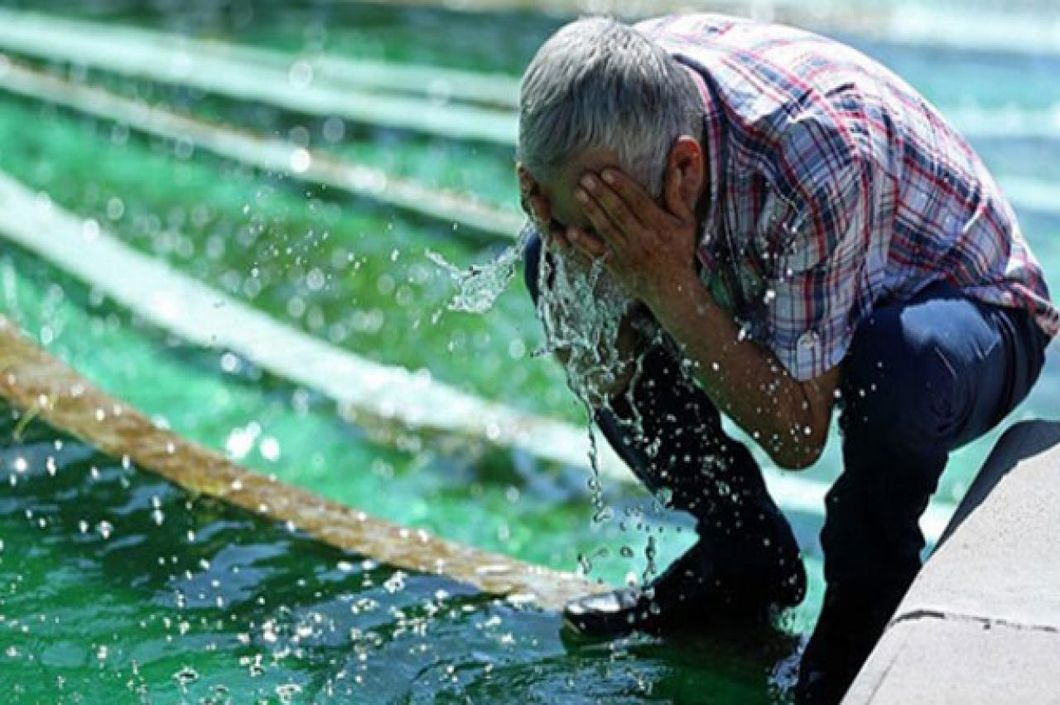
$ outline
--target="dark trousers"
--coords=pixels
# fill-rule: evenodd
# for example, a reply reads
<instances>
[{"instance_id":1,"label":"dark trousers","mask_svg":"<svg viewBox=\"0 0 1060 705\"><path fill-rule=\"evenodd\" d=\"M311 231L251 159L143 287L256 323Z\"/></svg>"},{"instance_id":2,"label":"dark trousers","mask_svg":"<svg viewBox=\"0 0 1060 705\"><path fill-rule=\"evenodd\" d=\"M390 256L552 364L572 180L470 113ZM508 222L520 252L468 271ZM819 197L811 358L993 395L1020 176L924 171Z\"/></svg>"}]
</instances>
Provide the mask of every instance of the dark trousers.
<instances>
[{"instance_id":1,"label":"dark trousers","mask_svg":"<svg viewBox=\"0 0 1060 705\"><path fill-rule=\"evenodd\" d=\"M799 686L806 701L838 702L919 569L924 539L917 523L935 489L951 451L989 431L1025 397L1041 372L1047 339L1026 312L975 302L942 281L931 285L909 300L884 303L858 327L842 366L839 409L845 467L828 494L822 535L827 587L822 613L803 659ZM736 545L775 528L779 512L765 489L760 470L745 447L722 432L719 412L704 392L688 379L666 345L650 349L634 389L616 404L613 412L599 412L597 421L611 444L649 489L672 493L672 507L693 513L702 539ZM542 245L535 239L526 252L526 282L535 300ZM635 415L643 419L644 433L635 433L627 420Z\"/></svg>"},{"instance_id":2,"label":"dark trousers","mask_svg":"<svg viewBox=\"0 0 1060 705\"><path fill-rule=\"evenodd\" d=\"M821 615L803 659L801 684L807 702L838 702L861 666L918 571L924 541L918 523L946 465L949 453L994 428L1028 393L1041 372L1048 339L1027 312L973 301L942 281L927 287L909 300L882 305L856 329L850 349L842 364L840 429L842 434L844 470L827 494L825 522L821 535L827 588Z\"/></svg>"}]
</instances>

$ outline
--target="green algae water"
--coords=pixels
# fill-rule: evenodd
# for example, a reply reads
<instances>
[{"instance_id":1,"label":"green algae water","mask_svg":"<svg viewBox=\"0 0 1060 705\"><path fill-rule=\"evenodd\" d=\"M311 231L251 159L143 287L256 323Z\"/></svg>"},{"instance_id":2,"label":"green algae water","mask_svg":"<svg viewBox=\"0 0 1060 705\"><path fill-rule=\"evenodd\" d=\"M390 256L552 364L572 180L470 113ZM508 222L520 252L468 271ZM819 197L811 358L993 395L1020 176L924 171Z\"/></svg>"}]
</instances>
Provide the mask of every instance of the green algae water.
<instances>
[{"instance_id":1,"label":"green algae water","mask_svg":"<svg viewBox=\"0 0 1060 705\"><path fill-rule=\"evenodd\" d=\"M326 547L285 526L266 522L220 503L191 496L133 466L101 455L35 421L20 430L17 443L12 443L17 416L0 407L0 466L6 488L0 498L0 630L0 698L9 703L246 703L336 702L451 703L513 701L543 703L639 702L644 699L691 697L708 683L719 703L767 702L776 685L771 663L792 648L783 637L742 635L734 644L698 641L662 644L641 637L603 647L562 643L557 615L516 608L443 578L397 572L364 557Z\"/></svg>"},{"instance_id":2,"label":"green algae water","mask_svg":"<svg viewBox=\"0 0 1060 705\"><path fill-rule=\"evenodd\" d=\"M287 527L266 522L212 500L198 499L117 459L107 458L37 422L25 428L4 408L0 412L0 542L0 584L6 586L0 609L7 632L0 662L0 692L15 702L247 702L467 702L513 697L532 702L635 702L650 696L681 699L709 685L719 702L768 702L783 682L782 665L793 648L792 639L770 633L716 641L635 639L605 647L563 643L557 616L499 603L443 578L401 574L361 557L324 547ZM215 354L187 350L153 338L101 302L79 301L84 292L38 263L7 255L0 268L27 276L6 289L28 330L45 330L51 349L143 406L170 409L163 422L207 442L224 443L248 416L258 427L248 461L341 501L354 501L376 513L537 560L572 566L569 542L586 527L580 483L531 467L525 476L496 477L496 471L373 448L311 400L291 401L299 393L246 370L225 370ZM605 541L594 535L581 543L598 549ZM98 355L99 348L122 350L122 357ZM522 512L537 507L538 522Z\"/></svg>"},{"instance_id":3,"label":"green algae water","mask_svg":"<svg viewBox=\"0 0 1060 705\"><path fill-rule=\"evenodd\" d=\"M508 703L783 702L797 639L777 634L719 635L715 640L660 640L643 637L600 647L562 641L557 616L492 601L444 578L402 574L368 559L324 547L292 530L187 493L33 422L16 439L14 415L1 409L0 436L0 703L204 702ZM452 283L428 256L432 251L460 267L490 261L499 251L442 224L222 160L176 142L139 136L123 126L0 93L0 168L82 217L94 219L129 245L312 335L374 360L419 369L474 394L580 424L585 417L553 361L530 357L544 341L522 286L510 286L487 316L451 312ZM109 392L130 401L167 426L265 473L376 515L480 547L619 584L644 571L649 536L663 567L693 540L687 520L664 511L637 489L605 482L603 499L615 518L596 523L585 470L550 466L522 453L442 450L412 436L387 446L337 418L334 406L313 393L271 377L230 353L192 348L128 316L96 292L0 241L0 312ZM516 74L562 18L533 14L470 14L347 3L283 2L170 4L163 13L114 4L33 3L34 8L269 47ZM500 207L516 208L511 152L501 147L467 143L333 121L105 74L73 71L74 76L213 120L303 142L436 187L465 191ZM941 107L1030 110L1060 104L1056 58L857 42L892 67ZM974 143L998 175L1060 181L1060 140L995 136ZM1055 290L1060 291L1060 217L1057 210L1020 208L1021 223ZM789 633L806 632L820 596L819 515L790 515L814 576L810 600L789 620ZM955 453L937 497L949 505L959 500L998 432ZM1060 405L1060 369L1054 352L1033 395L1013 416L1054 417ZM829 481L840 471L839 439L833 436L823 459L804 476Z\"/></svg>"}]
</instances>

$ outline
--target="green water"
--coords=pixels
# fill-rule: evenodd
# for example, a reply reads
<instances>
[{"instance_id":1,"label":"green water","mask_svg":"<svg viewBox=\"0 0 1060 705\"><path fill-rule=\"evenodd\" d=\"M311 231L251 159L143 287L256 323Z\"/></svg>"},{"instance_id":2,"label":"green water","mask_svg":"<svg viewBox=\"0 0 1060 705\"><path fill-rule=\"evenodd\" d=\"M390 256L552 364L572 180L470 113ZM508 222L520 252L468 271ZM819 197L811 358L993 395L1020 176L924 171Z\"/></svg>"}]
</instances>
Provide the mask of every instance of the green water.
<instances>
[{"instance_id":1,"label":"green water","mask_svg":"<svg viewBox=\"0 0 1060 705\"><path fill-rule=\"evenodd\" d=\"M378 587L393 574L231 509L189 499L172 487L68 442L57 452L48 428L31 423L28 440L15 442L5 414L0 481L17 478L0 496L0 695L14 702L142 702L210 702L280 699L295 684L294 702L752 702L776 700L793 644L777 637L670 643L645 638L597 650L560 643L555 616L500 606L441 579L412 575L395 595ZM553 363L529 357L541 338L524 290L515 284L487 317L448 313L449 283L424 256L428 248L459 264L485 260L494 251L442 224L251 169L32 101L0 95L0 168L80 215L96 218L130 245L311 334L377 361L431 370L433 377L488 398L581 424L582 418ZM524 454L446 455L411 438L400 449L381 445L339 420L331 403L226 356L189 347L133 320L81 284L5 245L0 252L0 310L85 375L191 438L218 449L228 448L252 468L383 517L478 546L569 571L589 555L594 576L616 583L643 570L647 533L657 536L663 566L692 539L686 519L660 511L635 487L605 486L616 519L593 525L584 471L547 466ZM238 12L246 3L188 4L158 16L117 2L83 7L89 15L293 50L320 47L336 53L516 73L560 19L533 15L476 15L331 3L254 3L250 19ZM314 145L435 186L460 189L510 209L515 199L510 153L503 149L349 125L340 144L322 139L322 120L141 82L89 75L125 93L164 100L196 114L288 138L301 129ZM1054 60L863 44L941 105L1041 107L1060 100ZM1056 179L1057 143L998 139L975 145L1001 174ZM1057 290L1060 285L1060 217L1021 211L1025 230ZM810 599L792 619L794 631L807 629L820 596L818 516L793 516L814 578ZM997 433L956 453L938 494L950 504L960 497ZM1054 355L1035 393L1016 415L1049 416L1060 406L1060 369ZM808 477L830 480L841 468L836 437ZM175 676L185 664L199 674L183 696ZM437 614L421 622L439 589L452 595ZM62 470L53 478L40 468L48 453ZM350 610L363 597L380 603L366 614ZM159 498L166 521L155 525L151 496ZM18 455L32 460L22 475L10 469ZM267 642L262 625L272 618L279 637ZM107 540L95 528L102 519L116 527Z\"/></svg>"},{"instance_id":2,"label":"green water","mask_svg":"<svg viewBox=\"0 0 1060 705\"><path fill-rule=\"evenodd\" d=\"M234 364L219 354L190 348L141 327L54 270L16 251L0 256L6 311L16 310L23 329L47 342L49 350L118 397L126 399L173 429L208 446L229 451L253 467L326 496L392 520L430 530L449 538L560 568L574 568L578 553L591 554L606 546L612 561L597 561L594 573L618 583L628 570L643 570L642 560L618 559L622 545L634 544L639 555L644 533L618 530L617 524L590 525L585 471L547 466L527 456L499 451L484 457L443 455L410 439L405 451L379 445L337 417L333 404L308 391L269 377L238 360ZM640 492L616 485L609 496L619 513L652 508ZM668 521L652 529L681 533L681 522Z\"/></svg>"},{"instance_id":3,"label":"green water","mask_svg":"<svg viewBox=\"0 0 1060 705\"><path fill-rule=\"evenodd\" d=\"M793 648L789 638L767 633L719 641L630 639L606 647L563 643L556 615L510 607L444 578L402 573L318 543L294 531L209 500L194 499L165 482L106 457L33 421L14 442L15 417L0 407L0 468L5 486L0 505L0 699L6 703L272 703L300 702L449 703L516 701L534 703L631 703L652 700L686 701L709 689L713 703L769 702L775 689L773 665Z\"/></svg>"},{"instance_id":4,"label":"green water","mask_svg":"<svg viewBox=\"0 0 1060 705\"><path fill-rule=\"evenodd\" d=\"M370 203L335 197L205 156L178 161L167 143L130 137L115 145L110 126L0 97L0 166L30 186L44 190L61 206L96 219L134 245L304 330L384 362L429 369L436 376L473 391L529 409L573 418L575 407L563 390L560 372L551 366L521 364L539 344L539 332L528 297L505 296L497 315L486 317L446 312L451 284L424 255L428 248L458 262L488 259L491 253L454 237L450 226L415 219ZM35 123L41 128L28 135L20 126ZM463 363L469 355L478 361L472 369Z\"/></svg>"},{"instance_id":5,"label":"green water","mask_svg":"<svg viewBox=\"0 0 1060 705\"><path fill-rule=\"evenodd\" d=\"M500 145L456 141L411 133L377 125L360 124L337 118L302 114L281 110L269 105L235 100L203 93L198 90L88 70L83 79L121 96L151 104L162 104L174 112L192 115L200 119L306 145L314 150L378 168L391 175L413 180L421 184L467 195L499 209L516 212L519 204L511 196L517 188L514 165L514 150ZM35 68L54 71L56 67L33 57L20 57L21 61ZM124 142L126 132L119 128L117 134L105 133L113 142ZM430 104L425 97L419 96L425 106Z\"/></svg>"},{"instance_id":6,"label":"green water","mask_svg":"<svg viewBox=\"0 0 1060 705\"><path fill-rule=\"evenodd\" d=\"M26 688L14 702L46 702L59 682L102 702L128 693L130 681L160 696L175 689L173 675L186 665L200 674L194 701L223 684L231 695L264 692L293 682L317 697L344 665L349 672L360 642L342 637L357 623L342 610L359 597L343 597L342 586L282 584L307 579L333 567L314 567L313 557L329 551L314 544L311 551L279 529L206 500L182 511L183 495L161 480L114 468L114 463L68 445L56 458L57 477L46 472L52 445L39 439L55 436L39 425L16 443L12 423L0 427L0 446L8 448L0 464L0 481L17 480L9 492L5 486L0 535L0 585L14 585L12 598L0 604L0 615L22 621L30 614L37 620L31 635L11 641L15 656L0 670L0 690ZM22 328L49 341L49 350L184 435L222 449L252 422L261 426L244 461L264 472L395 521L432 530L452 539L564 569L578 566L578 553L593 557L593 574L616 583L645 567L642 553L649 531L660 540L659 562L669 561L692 539L685 522L657 513L643 494L617 487L608 488L607 500L630 527L622 531L617 522L595 525L591 523L584 472L544 466L525 456L501 454L475 461L427 452L399 452L372 443L336 418L331 404L245 367L223 371L219 355L182 346L139 326L84 288L14 249L0 256L5 311L17 311ZM568 693L570 702L610 701L622 694L630 703L642 687L656 693L718 691L718 702L768 701L777 684L772 671L792 654L792 641L768 634L730 651L729 642L678 641L676 645L645 638L620 646L617 652L562 646L556 617L537 613L517 613L479 598L454 623L430 622L420 645L399 640L398 645L369 649L364 671L374 673L375 688L363 692L395 693L363 702L424 702L418 672L443 675L455 663L467 679L449 687L455 700L526 686L531 702L548 702L547 692ZM344 628L328 628L326 648L291 655L284 639L249 651L239 635L249 633L248 618L236 607L262 595L290 595L311 605L300 612L284 597L252 614L284 617L287 630L297 630L297 619L330 604L326 617L347 617ZM159 585L120 566L149 566L161 556L170 562L158 569L177 574L203 557L216 566L216 553L243 550L244 559L226 558L224 565L254 563L253 583L218 575L208 601L223 595L224 607L200 603L201 611L172 611L180 576ZM110 560L85 552L77 524L83 520L97 533L100 521L115 527L108 542L137 549ZM241 660L262 652L265 665L280 659L269 679L251 675ZM77 592L89 580L99 584L88 595L107 595L105 611ZM163 499L164 531L148 523L156 495ZM815 596L792 618L796 629L806 629ZM500 612L505 626L482 636L480 624ZM805 534L817 530L815 517L797 517L796 527ZM276 439L279 457L261 453L265 439ZM218 514L242 516L238 522L211 524ZM101 467L105 480L84 477L92 464ZM177 634L181 617L196 628L187 634ZM28 471L16 471L15 457L28 458ZM108 647L108 663L94 657L100 645ZM403 619L393 618L388 628L404 633ZM475 670L491 663L492 682ZM214 578L193 577L184 582L208 585ZM636 558L621 558L623 545L635 549ZM208 550L198 551L203 535L212 535ZM578 684L590 677L591 687L583 692ZM466 588L444 586L453 595ZM191 526L199 543L187 539ZM51 538L42 544L38 528Z\"/></svg>"}]
</instances>

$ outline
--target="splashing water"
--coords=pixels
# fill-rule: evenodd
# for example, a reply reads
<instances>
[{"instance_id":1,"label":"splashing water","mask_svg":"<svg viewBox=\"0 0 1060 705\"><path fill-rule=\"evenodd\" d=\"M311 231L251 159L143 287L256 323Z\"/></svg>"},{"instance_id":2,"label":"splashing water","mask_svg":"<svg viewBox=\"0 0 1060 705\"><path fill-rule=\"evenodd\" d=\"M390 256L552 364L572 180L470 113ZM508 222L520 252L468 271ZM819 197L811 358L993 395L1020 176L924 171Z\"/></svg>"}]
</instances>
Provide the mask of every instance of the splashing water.
<instances>
[{"instance_id":1,"label":"splashing water","mask_svg":"<svg viewBox=\"0 0 1060 705\"><path fill-rule=\"evenodd\" d=\"M565 364L568 386L589 411L608 406L608 391L626 371L631 363L627 352L620 351L619 336L622 321L633 302L607 273L602 259L595 259L589 265L562 257L548 258L542 252L538 288L541 293L536 310L545 332L545 345L536 354L555 353Z\"/></svg>"},{"instance_id":2,"label":"splashing water","mask_svg":"<svg viewBox=\"0 0 1060 705\"><path fill-rule=\"evenodd\" d=\"M535 358L552 352L564 364L567 384L586 411L589 442L588 458L592 474L587 483L591 498L594 524L606 521L614 515L604 502L600 474L597 442L591 427L597 411L610 407L609 391L631 371L636 378L640 372L643 359L620 346L623 321L631 311L632 301L615 280L608 275L602 259L590 261L557 255L549 256L542 247L538 269L537 315L542 324L545 338L543 346L534 353ZM449 310L477 313L488 312L514 276L515 269L536 229L532 221L527 221L516 244L506 249L491 262L461 270L438 254L428 251L427 256L446 271L457 284L457 292L449 306ZM635 418L632 423L639 428L640 420Z\"/></svg>"},{"instance_id":3,"label":"splashing water","mask_svg":"<svg viewBox=\"0 0 1060 705\"><path fill-rule=\"evenodd\" d=\"M483 265L472 265L466 269L462 269L450 263L440 254L430 250L426 250L426 257L446 271L453 280L457 282L457 292L449 306L449 310L481 314L490 311L500 295L514 277L516 264L522 257L530 238L535 231L529 222L521 231L516 243L506 248L492 261Z\"/></svg>"},{"instance_id":4,"label":"splashing water","mask_svg":"<svg viewBox=\"0 0 1060 705\"><path fill-rule=\"evenodd\" d=\"M539 273L537 314L544 327L545 343L534 355L556 353L565 364L568 384L578 398L591 411L607 405L607 395L603 391L616 382L635 362L619 349L618 342L621 323L633 302L607 273L601 258L588 263L560 257L546 257L543 247ZM504 250L492 261L462 269L452 264L438 253L428 250L426 256L450 275L457 285L457 291L449 305L449 310L481 314L489 311L514 276L516 265L523 256L530 239L537 231L531 220L522 230L516 243Z\"/></svg>"}]
</instances>

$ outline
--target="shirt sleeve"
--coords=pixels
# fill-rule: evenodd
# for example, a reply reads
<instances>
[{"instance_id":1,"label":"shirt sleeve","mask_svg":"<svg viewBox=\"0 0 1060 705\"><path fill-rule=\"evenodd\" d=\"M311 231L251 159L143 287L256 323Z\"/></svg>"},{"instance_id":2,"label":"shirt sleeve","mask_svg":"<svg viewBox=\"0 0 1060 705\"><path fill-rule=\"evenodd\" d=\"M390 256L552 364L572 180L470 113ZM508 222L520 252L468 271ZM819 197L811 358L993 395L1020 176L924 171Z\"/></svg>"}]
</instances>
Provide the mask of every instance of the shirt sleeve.
<instances>
[{"instance_id":1,"label":"shirt sleeve","mask_svg":"<svg viewBox=\"0 0 1060 705\"><path fill-rule=\"evenodd\" d=\"M846 135L822 123L810 120L802 123L784 143L778 157L778 178L766 197L754 242L768 263L765 299L766 326L769 346L785 369L800 382L818 377L840 363L848 350L853 333L852 319L857 300L858 285L868 252L870 219L868 178Z\"/></svg>"}]
</instances>

